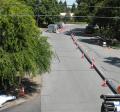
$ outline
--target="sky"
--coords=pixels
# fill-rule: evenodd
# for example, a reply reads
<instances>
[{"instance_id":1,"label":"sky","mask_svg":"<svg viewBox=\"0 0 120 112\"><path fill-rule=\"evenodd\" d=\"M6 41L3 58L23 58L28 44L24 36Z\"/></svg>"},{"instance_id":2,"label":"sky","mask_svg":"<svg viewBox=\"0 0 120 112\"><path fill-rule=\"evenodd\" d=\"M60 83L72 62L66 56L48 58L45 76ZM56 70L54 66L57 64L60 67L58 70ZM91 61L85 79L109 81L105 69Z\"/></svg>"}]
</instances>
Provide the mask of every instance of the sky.
<instances>
[{"instance_id":1,"label":"sky","mask_svg":"<svg viewBox=\"0 0 120 112\"><path fill-rule=\"evenodd\" d=\"M69 5L73 5L71 4L75 3L76 0L66 0L67 4ZM61 0L63 1L65 1L65 0ZM60 0L59 0L59 1L60 1Z\"/></svg>"}]
</instances>

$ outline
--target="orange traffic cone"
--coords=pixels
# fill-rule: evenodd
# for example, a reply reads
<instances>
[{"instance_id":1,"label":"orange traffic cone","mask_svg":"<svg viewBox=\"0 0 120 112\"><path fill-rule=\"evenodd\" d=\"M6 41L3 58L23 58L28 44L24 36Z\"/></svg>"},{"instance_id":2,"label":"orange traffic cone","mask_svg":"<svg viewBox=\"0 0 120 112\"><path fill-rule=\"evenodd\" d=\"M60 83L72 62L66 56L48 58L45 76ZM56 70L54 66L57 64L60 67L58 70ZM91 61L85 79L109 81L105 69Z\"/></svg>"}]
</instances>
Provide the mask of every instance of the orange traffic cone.
<instances>
[{"instance_id":1,"label":"orange traffic cone","mask_svg":"<svg viewBox=\"0 0 120 112\"><path fill-rule=\"evenodd\" d=\"M78 43L76 42L75 44L78 49Z\"/></svg>"},{"instance_id":2,"label":"orange traffic cone","mask_svg":"<svg viewBox=\"0 0 120 112\"><path fill-rule=\"evenodd\" d=\"M74 34L72 32L71 36L74 37Z\"/></svg>"},{"instance_id":3,"label":"orange traffic cone","mask_svg":"<svg viewBox=\"0 0 120 112\"><path fill-rule=\"evenodd\" d=\"M92 63L90 68L93 69L95 64L95 60L93 56L92 59Z\"/></svg>"},{"instance_id":4,"label":"orange traffic cone","mask_svg":"<svg viewBox=\"0 0 120 112\"><path fill-rule=\"evenodd\" d=\"M73 44L74 42L74 38L72 36Z\"/></svg>"},{"instance_id":5,"label":"orange traffic cone","mask_svg":"<svg viewBox=\"0 0 120 112\"><path fill-rule=\"evenodd\" d=\"M94 63L95 61L95 59L93 55L92 60Z\"/></svg>"},{"instance_id":6,"label":"orange traffic cone","mask_svg":"<svg viewBox=\"0 0 120 112\"><path fill-rule=\"evenodd\" d=\"M19 96L23 96L21 97L25 96L25 91L23 85L21 88L20 86L19 95Z\"/></svg>"},{"instance_id":7,"label":"orange traffic cone","mask_svg":"<svg viewBox=\"0 0 120 112\"><path fill-rule=\"evenodd\" d=\"M73 39L76 41L77 41L77 39L74 35Z\"/></svg>"},{"instance_id":8,"label":"orange traffic cone","mask_svg":"<svg viewBox=\"0 0 120 112\"><path fill-rule=\"evenodd\" d=\"M104 79L101 85L103 87L107 87L106 79L105 81Z\"/></svg>"},{"instance_id":9,"label":"orange traffic cone","mask_svg":"<svg viewBox=\"0 0 120 112\"><path fill-rule=\"evenodd\" d=\"M120 94L120 85L118 85L117 89L117 93Z\"/></svg>"},{"instance_id":10,"label":"orange traffic cone","mask_svg":"<svg viewBox=\"0 0 120 112\"><path fill-rule=\"evenodd\" d=\"M90 69L94 69L94 63L92 59L92 65L91 63Z\"/></svg>"},{"instance_id":11,"label":"orange traffic cone","mask_svg":"<svg viewBox=\"0 0 120 112\"><path fill-rule=\"evenodd\" d=\"M73 38L73 43L76 44L76 40L77 39Z\"/></svg>"},{"instance_id":12,"label":"orange traffic cone","mask_svg":"<svg viewBox=\"0 0 120 112\"><path fill-rule=\"evenodd\" d=\"M81 58L83 59L84 58L84 54L83 52Z\"/></svg>"}]
</instances>

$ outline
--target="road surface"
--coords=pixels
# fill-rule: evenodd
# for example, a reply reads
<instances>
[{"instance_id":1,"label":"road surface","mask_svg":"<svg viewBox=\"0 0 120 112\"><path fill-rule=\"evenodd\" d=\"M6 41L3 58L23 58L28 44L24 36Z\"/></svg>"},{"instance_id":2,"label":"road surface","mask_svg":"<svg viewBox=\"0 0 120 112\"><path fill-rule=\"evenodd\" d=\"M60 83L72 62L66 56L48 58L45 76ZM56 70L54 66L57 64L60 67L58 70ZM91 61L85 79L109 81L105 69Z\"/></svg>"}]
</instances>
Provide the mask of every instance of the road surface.
<instances>
[{"instance_id":1,"label":"road surface","mask_svg":"<svg viewBox=\"0 0 120 112\"><path fill-rule=\"evenodd\" d=\"M44 32L44 35L48 36L48 39L51 44L52 48L54 52L54 57L52 63L51 72L49 73L44 74L42 78L43 84L42 90L41 92L41 96L37 97L30 101L15 107L2 111L3 112L100 112L100 108L102 100L100 99L100 95L103 94L107 94L111 93L111 92L108 87L104 88L100 85L102 81L98 74L93 70L95 69L90 69L90 65L87 61L86 59L81 59L81 52L77 49L69 35L67 35L64 33L59 33L59 34ZM106 63L103 59L108 56L108 54L115 54L114 52L110 53L108 53L105 50L104 53L102 48L95 45L89 44L88 43L83 41L78 41L83 44L85 50L87 49L89 54L92 56L93 53L95 53L94 56L98 65L102 67L102 69L107 70L112 74L106 75L106 77L109 77L120 78L117 74L118 70L117 65L115 68L115 66L111 68L112 64L111 65ZM67 25L65 28L66 32L73 29L79 28L83 29L85 25ZM86 39L92 38L90 37L77 36L77 38L81 40ZM114 77L113 73L117 73Z\"/></svg>"},{"instance_id":2,"label":"road surface","mask_svg":"<svg viewBox=\"0 0 120 112\"><path fill-rule=\"evenodd\" d=\"M99 112L102 100L100 99L100 95L103 94L107 94L112 92L107 88L104 88L100 86L102 81L98 74L92 69L90 69L90 64L85 60L87 59L81 59L81 53L76 47L72 41L69 35L64 35L63 33L57 34L56 34L45 32L44 34L49 37L48 39L52 46L54 51L54 58L52 62L52 65L51 72L44 75L43 75L42 79L43 81L43 85L41 95L41 112Z\"/></svg>"},{"instance_id":3,"label":"road surface","mask_svg":"<svg viewBox=\"0 0 120 112\"><path fill-rule=\"evenodd\" d=\"M116 49L108 48L97 45L97 41L95 41L96 37L82 36L80 34L75 37L79 40L78 41L82 46L85 51L87 50L87 54L91 57L92 60L93 56L96 63L99 67L104 73L104 76L109 80L111 80L117 87L120 83L120 49ZM77 32L81 31L81 29L85 28L86 25L82 24L84 25L68 25L67 27L68 31L69 29L73 31L74 32L76 32L76 36L78 34Z\"/></svg>"}]
</instances>

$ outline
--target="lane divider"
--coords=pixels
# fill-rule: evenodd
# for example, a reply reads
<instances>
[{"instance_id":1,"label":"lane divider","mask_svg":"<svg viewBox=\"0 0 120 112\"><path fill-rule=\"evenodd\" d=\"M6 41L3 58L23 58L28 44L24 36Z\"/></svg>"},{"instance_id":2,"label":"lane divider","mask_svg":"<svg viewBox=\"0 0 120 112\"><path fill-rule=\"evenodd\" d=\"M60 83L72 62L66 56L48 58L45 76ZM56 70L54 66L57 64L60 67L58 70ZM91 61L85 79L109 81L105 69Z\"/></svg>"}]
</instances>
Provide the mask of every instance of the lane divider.
<instances>
[{"instance_id":1,"label":"lane divider","mask_svg":"<svg viewBox=\"0 0 120 112\"><path fill-rule=\"evenodd\" d=\"M91 63L90 69L94 69L95 64L93 60L92 61L92 65Z\"/></svg>"},{"instance_id":2,"label":"lane divider","mask_svg":"<svg viewBox=\"0 0 120 112\"><path fill-rule=\"evenodd\" d=\"M84 58L84 54L83 52L81 58L83 59Z\"/></svg>"},{"instance_id":3,"label":"lane divider","mask_svg":"<svg viewBox=\"0 0 120 112\"><path fill-rule=\"evenodd\" d=\"M80 46L77 42L77 39L76 39L74 34L72 32L71 37L75 45L77 45L79 50L80 50L83 56L84 53L84 56L91 65L91 67L95 69L95 70L99 75L105 83L105 84L102 85L105 85L106 84L110 89L114 94L118 94L117 90L118 89L114 88L114 84L113 86L110 81L105 78L103 74L104 74L103 71L102 71L96 66L94 56L92 59L89 57L87 52L85 52L81 44Z\"/></svg>"},{"instance_id":4,"label":"lane divider","mask_svg":"<svg viewBox=\"0 0 120 112\"><path fill-rule=\"evenodd\" d=\"M100 85L103 87L108 87L106 81L107 80L103 80L102 84Z\"/></svg>"},{"instance_id":5,"label":"lane divider","mask_svg":"<svg viewBox=\"0 0 120 112\"><path fill-rule=\"evenodd\" d=\"M90 67L90 69L94 69L95 64L95 60L93 56L92 58L92 63Z\"/></svg>"}]
</instances>

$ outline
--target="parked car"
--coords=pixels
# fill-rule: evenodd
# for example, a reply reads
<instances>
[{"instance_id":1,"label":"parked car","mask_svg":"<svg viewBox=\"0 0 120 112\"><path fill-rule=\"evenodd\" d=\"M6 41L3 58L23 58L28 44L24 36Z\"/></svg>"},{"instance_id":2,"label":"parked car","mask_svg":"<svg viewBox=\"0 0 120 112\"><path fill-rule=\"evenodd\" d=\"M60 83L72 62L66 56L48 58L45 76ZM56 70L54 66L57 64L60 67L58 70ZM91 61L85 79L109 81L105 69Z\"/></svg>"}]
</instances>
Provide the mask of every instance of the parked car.
<instances>
[{"instance_id":1,"label":"parked car","mask_svg":"<svg viewBox=\"0 0 120 112\"><path fill-rule=\"evenodd\" d=\"M53 33L57 33L58 31L58 26L55 24L52 24L48 25L48 32Z\"/></svg>"},{"instance_id":2,"label":"parked car","mask_svg":"<svg viewBox=\"0 0 120 112\"><path fill-rule=\"evenodd\" d=\"M95 29L99 28L95 25L91 24L88 24L90 25L86 26L85 33L90 34L94 33Z\"/></svg>"}]
</instances>

